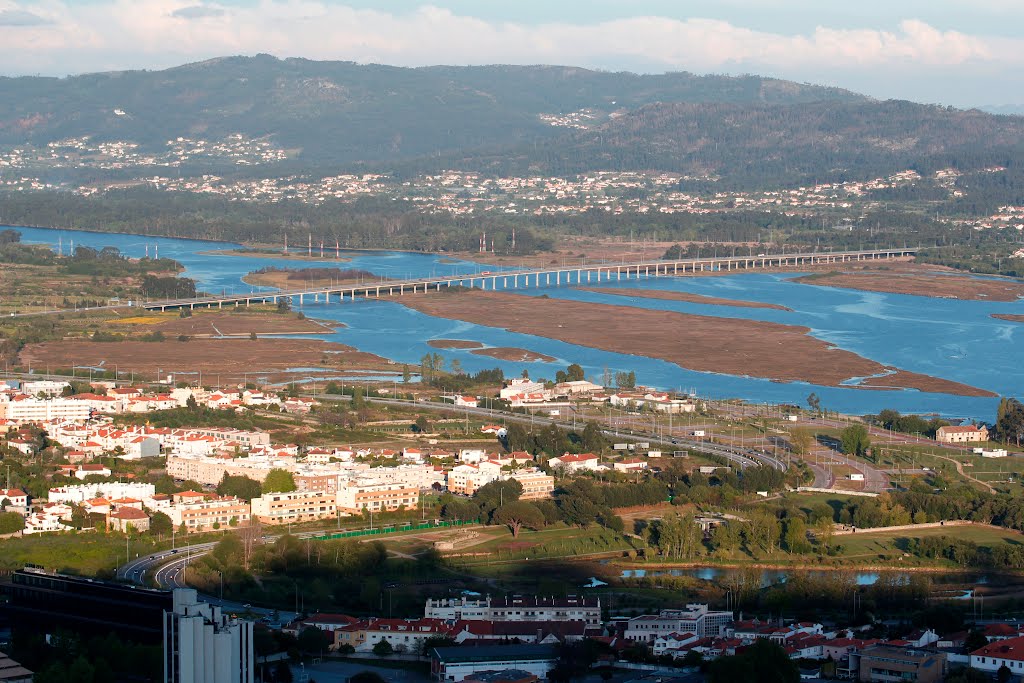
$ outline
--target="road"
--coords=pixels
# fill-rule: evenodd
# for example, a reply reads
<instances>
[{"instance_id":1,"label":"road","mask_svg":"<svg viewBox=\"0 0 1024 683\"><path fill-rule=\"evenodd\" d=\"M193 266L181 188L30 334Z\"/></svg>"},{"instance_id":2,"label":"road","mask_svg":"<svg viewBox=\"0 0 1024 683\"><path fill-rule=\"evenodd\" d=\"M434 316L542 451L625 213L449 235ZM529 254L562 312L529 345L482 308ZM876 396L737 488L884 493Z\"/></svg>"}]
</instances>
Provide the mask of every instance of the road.
<instances>
[{"instance_id":1,"label":"road","mask_svg":"<svg viewBox=\"0 0 1024 683\"><path fill-rule=\"evenodd\" d=\"M787 469L785 464L779 459L765 452L747 448L739 448L679 437L666 438L657 434L633 430L603 429L602 434L613 439L624 439L648 442L673 447L677 450L687 449L719 456L737 464L740 468L751 466L764 465L783 471ZM456 407L452 405L429 402L414 402L406 400L383 398L364 398L367 402L390 406L495 418L499 418L504 421L522 424L535 424L539 422L545 425L552 424L564 429L572 429L577 423L544 416L518 414L487 408ZM329 400L344 401L352 400L350 396L333 394L319 394L316 398Z\"/></svg>"}]
</instances>

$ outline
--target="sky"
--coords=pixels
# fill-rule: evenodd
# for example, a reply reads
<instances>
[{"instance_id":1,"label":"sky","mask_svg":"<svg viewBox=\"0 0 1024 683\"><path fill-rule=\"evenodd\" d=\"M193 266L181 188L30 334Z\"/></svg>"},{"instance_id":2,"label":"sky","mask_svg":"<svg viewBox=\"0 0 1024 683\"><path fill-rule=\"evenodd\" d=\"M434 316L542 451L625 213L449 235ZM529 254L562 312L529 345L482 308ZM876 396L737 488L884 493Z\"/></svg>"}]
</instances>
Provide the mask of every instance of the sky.
<instances>
[{"instance_id":1,"label":"sky","mask_svg":"<svg viewBox=\"0 0 1024 683\"><path fill-rule=\"evenodd\" d=\"M1024 0L475 0L167 0L0 0L0 75L65 75L109 70L160 69L225 55L268 53L277 56L414 66L441 64L561 64L615 71L756 74L842 87L882 99L897 98L957 106L1024 105Z\"/></svg>"}]
</instances>

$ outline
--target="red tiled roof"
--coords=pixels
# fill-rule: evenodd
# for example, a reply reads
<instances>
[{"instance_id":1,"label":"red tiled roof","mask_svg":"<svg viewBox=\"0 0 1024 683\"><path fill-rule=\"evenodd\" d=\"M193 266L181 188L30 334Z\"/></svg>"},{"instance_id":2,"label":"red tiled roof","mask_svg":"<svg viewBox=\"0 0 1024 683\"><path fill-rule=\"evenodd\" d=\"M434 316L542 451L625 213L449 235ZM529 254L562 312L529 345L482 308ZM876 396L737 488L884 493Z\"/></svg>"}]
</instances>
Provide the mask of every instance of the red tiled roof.
<instances>
[{"instance_id":1,"label":"red tiled roof","mask_svg":"<svg viewBox=\"0 0 1024 683\"><path fill-rule=\"evenodd\" d=\"M969 653L973 656L984 656L1007 660L1020 661L1024 661L1024 637L1017 637L996 641Z\"/></svg>"}]
</instances>

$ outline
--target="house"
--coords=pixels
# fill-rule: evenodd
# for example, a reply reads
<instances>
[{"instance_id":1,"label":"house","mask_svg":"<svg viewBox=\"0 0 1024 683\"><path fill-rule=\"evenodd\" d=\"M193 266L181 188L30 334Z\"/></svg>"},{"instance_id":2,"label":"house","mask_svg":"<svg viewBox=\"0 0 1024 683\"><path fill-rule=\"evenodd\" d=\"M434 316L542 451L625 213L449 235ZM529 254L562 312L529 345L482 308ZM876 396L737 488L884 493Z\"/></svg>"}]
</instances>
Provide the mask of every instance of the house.
<instances>
[{"instance_id":1,"label":"house","mask_svg":"<svg viewBox=\"0 0 1024 683\"><path fill-rule=\"evenodd\" d=\"M434 648L430 654L432 678L439 683L458 683L486 671L498 671L508 669L520 670L539 678L546 678L559 659L554 647L547 645L521 645L487 645L472 647L448 647Z\"/></svg>"},{"instance_id":2,"label":"house","mask_svg":"<svg viewBox=\"0 0 1024 683\"><path fill-rule=\"evenodd\" d=\"M0 651L0 680L3 683L32 683L35 674L30 670L22 666L16 661L11 659L4 653Z\"/></svg>"},{"instance_id":3,"label":"house","mask_svg":"<svg viewBox=\"0 0 1024 683\"><path fill-rule=\"evenodd\" d=\"M0 508L9 511L16 511L25 514L28 512L28 494L19 489L13 488L11 489L0 489Z\"/></svg>"},{"instance_id":4,"label":"house","mask_svg":"<svg viewBox=\"0 0 1024 683\"><path fill-rule=\"evenodd\" d=\"M454 398L454 405L459 407L476 408L478 407L478 400L476 396L456 395Z\"/></svg>"},{"instance_id":5,"label":"house","mask_svg":"<svg viewBox=\"0 0 1024 683\"><path fill-rule=\"evenodd\" d=\"M104 465L98 464L83 464L78 467L74 474L77 479L84 480L90 476L97 476L107 478L112 475L112 471Z\"/></svg>"},{"instance_id":6,"label":"house","mask_svg":"<svg viewBox=\"0 0 1024 683\"><path fill-rule=\"evenodd\" d=\"M382 640L390 644L394 651L418 654L422 651L423 643L431 638L448 635L452 627L443 620L425 618L415 619L369 619L365 627L365 640L355 648L357 652L369 652Z\"/></svg>"},{"instance_id":7,"label":"house","mask_svg":"<svg viewBox=\"0 0 1024 683\"><path fill-rule=\"evenodd\" d=\"M970 653L970 667L987 673L994 674L1004 665L1009 669L1012 674L1019 677L1024 675L1024 637L1015 637L992 642Z\"/></svg>"},{"instance_id":8,"label":"house","mask_svg":"<svg viewBox=\"0 0 1024 683\"><path fill-rule=\"evenodd\" d=\"M648 469L648 462L641 458L630 458L613 463L613 470L621 472L633 472Z\"/></svg>"},{"instance_id":9,"label":"house","mask_svg":"<svg viewBox=\"0 0 1024 683\"><path fill-rule=\"evenodd\" d=\"M989 436L988 428L983 425L981 426L968 425L970 426L947 426L939 427L936 431L936 441L943 443L954 443L983 442L988 440Z\"/></svg>"},{"instance_id":10,"label":"house","mask_svg":"<svg viewBox=\"0 0 1024 683\"><path fill-rule=\"evenodd\" d=\"M133 507L128 506L124 506L109 514L108 519L110 528L114 530L125 532L132 530L139 532L143 532L148 531L150 524L150 517L143 511Z\"/></svg>"},{"instance_id":11,"label":"house","mask_svg":"<svg viewBox=\"0 0 1024 683\"><path fill-rule=\"evenodd\" d=\"M548 462L551 467L564 467L568 472L573 473L582 470L597 470L600 462L599 457L591 453L577 454L571 454L567 453L562 456L551 458Z\"/></svg>"}]
</instances>

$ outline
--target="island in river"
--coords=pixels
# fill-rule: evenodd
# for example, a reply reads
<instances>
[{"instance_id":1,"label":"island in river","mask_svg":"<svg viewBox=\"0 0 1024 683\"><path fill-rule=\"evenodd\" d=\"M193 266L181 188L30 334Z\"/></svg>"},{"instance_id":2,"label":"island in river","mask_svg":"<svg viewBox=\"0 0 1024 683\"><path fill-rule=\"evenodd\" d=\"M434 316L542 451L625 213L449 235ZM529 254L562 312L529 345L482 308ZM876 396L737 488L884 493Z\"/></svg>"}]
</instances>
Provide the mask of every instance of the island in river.
<instances>
[{"instance_id":1,"label":"island in river","mask_svg":"<svg viewBox=\"0 0 1024 683\"><path fill-rule=\"evenodd\" d=\"M792 311L790 308L777 304L752 301L746 301L722 298L684 292L649 289L628 289L593 287L581 287L580 290L635 298L644 298L733 307L773 309L777 310Z\"/></svg>"},{"instance_id":2,"label":"island in river","mask_svg":"<svg viewBox=\"0 0 1024 683\"><path fill-rule=\"evenodd\" d=\"M786 382L806 382L826 386L849 386L850 378L864 378L856 386L873 389L910 389L965 396L996 396L990 391L948 380L888 367L810 336L809 328L768 322L705 316L613 305L516 295L502 292L471 290L440 296L404 297L399 303L432 316L494 326L494 311L501 311L501 326L511 331L561 340L572 344L665 360L690 370L756 377Z\"/></svg>"}]
</instances>

